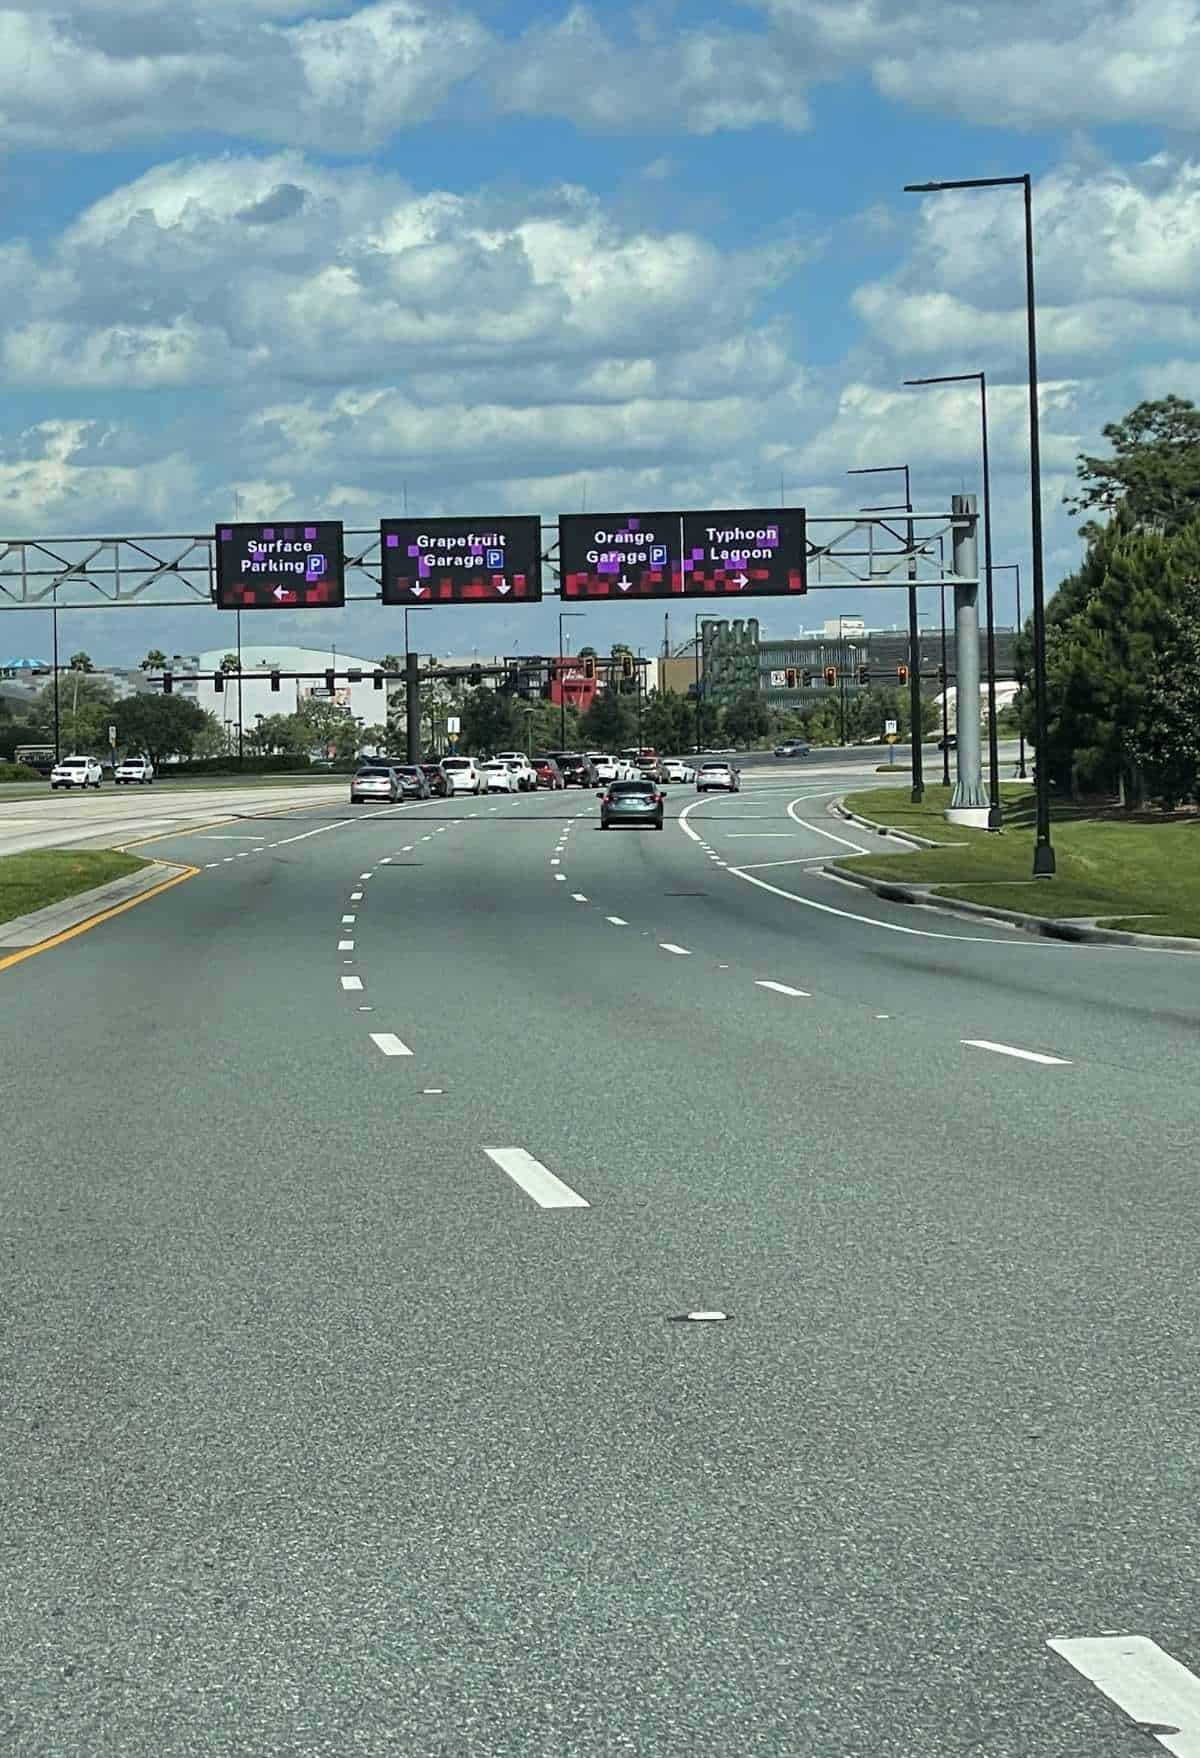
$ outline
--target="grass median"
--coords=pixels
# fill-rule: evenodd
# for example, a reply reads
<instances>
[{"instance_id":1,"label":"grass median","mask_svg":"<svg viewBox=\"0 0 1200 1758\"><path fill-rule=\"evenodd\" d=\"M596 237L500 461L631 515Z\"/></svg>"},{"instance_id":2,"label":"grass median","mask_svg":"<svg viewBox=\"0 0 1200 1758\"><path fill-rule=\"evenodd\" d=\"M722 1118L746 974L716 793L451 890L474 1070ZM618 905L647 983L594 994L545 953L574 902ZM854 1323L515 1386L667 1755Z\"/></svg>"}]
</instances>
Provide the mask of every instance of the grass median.
<instances>
[{"instance_id":1,"label":"grass median","mask_svg":"<svg viewBox=\"0 0 1200 1758\"><path fill-rule=\"evenodd\" d=\"M1200 818L1189 816L1130 822L1105 814L1098 816L1065 803L1055 806L1051 827L1058 871L1050 880L1031 878L1036 798L1027 783L1004 785L1005 831L1000 835L948 825L943 816L950 790L927 786L923 804L914 807L907 789L882 788L846 795L847 808L876 822L929 837L943 846L906 853L848 858L837 865L898 883L932 887L936 894L1053 919L1081 918L1136 933L1200 937Z\"/></svg>"},{"instance_id":2,"label":"grass median","mask_svg":"<svg viewBox=\"0 0 1200 1758\"><path fill-rule=\"evenodd\" d=\"M38 850L0 857L0 924L141 870L151 863L137 857L110 850Z\"/></svg>"}]
</instances>

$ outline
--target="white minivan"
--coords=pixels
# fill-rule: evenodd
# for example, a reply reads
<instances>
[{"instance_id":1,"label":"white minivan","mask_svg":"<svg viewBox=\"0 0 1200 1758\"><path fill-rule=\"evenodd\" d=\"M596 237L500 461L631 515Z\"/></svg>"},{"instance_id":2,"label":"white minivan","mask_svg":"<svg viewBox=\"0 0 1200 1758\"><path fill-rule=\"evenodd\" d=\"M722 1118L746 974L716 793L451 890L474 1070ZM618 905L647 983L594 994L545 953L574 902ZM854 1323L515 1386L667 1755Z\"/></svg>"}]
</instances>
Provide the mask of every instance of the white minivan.
<instances>
[{"instance_id":1,"label":"white minivan","mask_svg":"<svg viewBox=\"0 0 1200 1758\"><path fill-rule=\"evenodd\" d=\"M441 767L446 776L450 794L467 793L479 796L485 789L484 779L478 766L473 758L465 757L445 757L441 763Z\"/></svg>"}]
</instances>

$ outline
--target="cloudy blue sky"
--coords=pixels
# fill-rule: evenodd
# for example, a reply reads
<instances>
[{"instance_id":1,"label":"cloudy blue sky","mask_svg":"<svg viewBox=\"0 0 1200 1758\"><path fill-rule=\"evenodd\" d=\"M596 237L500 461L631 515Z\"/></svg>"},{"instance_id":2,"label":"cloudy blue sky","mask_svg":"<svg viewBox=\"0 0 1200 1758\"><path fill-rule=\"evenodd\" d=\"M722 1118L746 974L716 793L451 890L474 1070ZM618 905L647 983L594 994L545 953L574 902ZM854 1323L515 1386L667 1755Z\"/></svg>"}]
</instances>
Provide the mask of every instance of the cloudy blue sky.
<instances>
[{"instance_id":1,"label":"cloudy blue sky","mask_svg":"<svg viewBox=\"0 0 1200 1758\"><path fill-rule=\"evenodd\" d=\"M606 4L317 0L19 0L0 10L0 372L0 521L7 535L208 529L240 500L243 516L324 515L369 527L407 502L413 512L559 511L778 503L839 512L867 497L847 468L908 460L920 508L977 487L977 408L970 393L902 390L903 377L986 369L992 388L996 560L1028 562L1027 450L1019 193L904 196L906 180L1031 172L1035 175L1048 577L1055 582L1079 554L1074 520L1060 507L1078 452L1145 395L1200 395L1200 0L753 0ZM65 639L104 660L225 645L231 617L191 611L76 614ZM553 650L549 607L426 611L418 645L429 653ZM344 612L256 616L254 639L326 642L368 655L400 646L395 612L353 606ZM623 606L576 625L577 639L657 645L662 609ZM904 615L892 594L823 592L810 598L803 621L854 609L885 625ZM0 652L41 651L43 618L10 614ZM795 614L768 602L760 612L772 633L794 626Z\"/></svg>"}]
</instances>

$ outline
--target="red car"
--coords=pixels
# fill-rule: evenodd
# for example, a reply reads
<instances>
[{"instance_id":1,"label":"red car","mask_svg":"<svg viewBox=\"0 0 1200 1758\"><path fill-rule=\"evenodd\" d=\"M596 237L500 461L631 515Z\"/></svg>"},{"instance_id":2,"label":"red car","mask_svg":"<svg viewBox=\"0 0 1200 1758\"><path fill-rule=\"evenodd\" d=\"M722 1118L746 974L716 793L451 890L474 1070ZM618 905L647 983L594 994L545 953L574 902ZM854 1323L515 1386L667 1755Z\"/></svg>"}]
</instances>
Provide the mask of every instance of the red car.
<instances>
[{"instance_id":1,"label":"red car","mask_svg":"<svg viewBox=\"0 0 1200 1758\"><path fill-rule=\"evenodd\" d=\"M551 791L565 789L566 783L557 762L549 757L540 756L532 759L532 766L536 774L538 787L550 789Z\"/></svg>"}]
</instances>

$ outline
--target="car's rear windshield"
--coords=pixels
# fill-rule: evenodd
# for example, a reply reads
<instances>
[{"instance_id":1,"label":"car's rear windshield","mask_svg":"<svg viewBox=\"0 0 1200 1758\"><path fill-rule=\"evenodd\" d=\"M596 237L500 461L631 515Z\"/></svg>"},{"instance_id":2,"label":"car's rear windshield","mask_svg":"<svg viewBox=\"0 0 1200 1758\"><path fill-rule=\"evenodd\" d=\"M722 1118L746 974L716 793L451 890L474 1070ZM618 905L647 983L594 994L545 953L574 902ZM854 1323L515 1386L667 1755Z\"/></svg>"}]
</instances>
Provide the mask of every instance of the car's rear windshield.
<instances>
[{"instance_id":1,"label":"car's rear windshield","mask_svg":"<svg viewBox=\"0 0 1200 1758\"><path fill-rule=\"evenodd\" d=\"M461 771L467 769L471 766L470 760L464 759L446 759L442 765L443 769L447 771Z\"/></svg>"},{"instance_id":2,"label":"car's rear windshield","mask_svg":"<svg viewBox=\"0 0 1200 1758\"><path fill-rule=\"evenodd\" d=\"M387 778L391 772L388 768L379 766L369 766L361 769L357 772L359 778Z\"/></svg>"},{"instance_id":3,"label":"car's rear windshield","mask_svg":"<svg viewBox=\"0 0 1200 1758\"><path fill-rule=\"evenodd\" d=\"M612 784L611 795L649 795L655 792L653 784L647 781L625 781Z\"/></svg>"},{"instance_id":4,"label":"car's rear windshield","mask_svg":"<svg viewBox=\"0 0 1200 1758\"><path fill-rule=\"evenodd\" d=\"M68 758L63 760L62 766L69 767L86 767L89 760L81 758Z\"/></svg>"}]
</instances>

